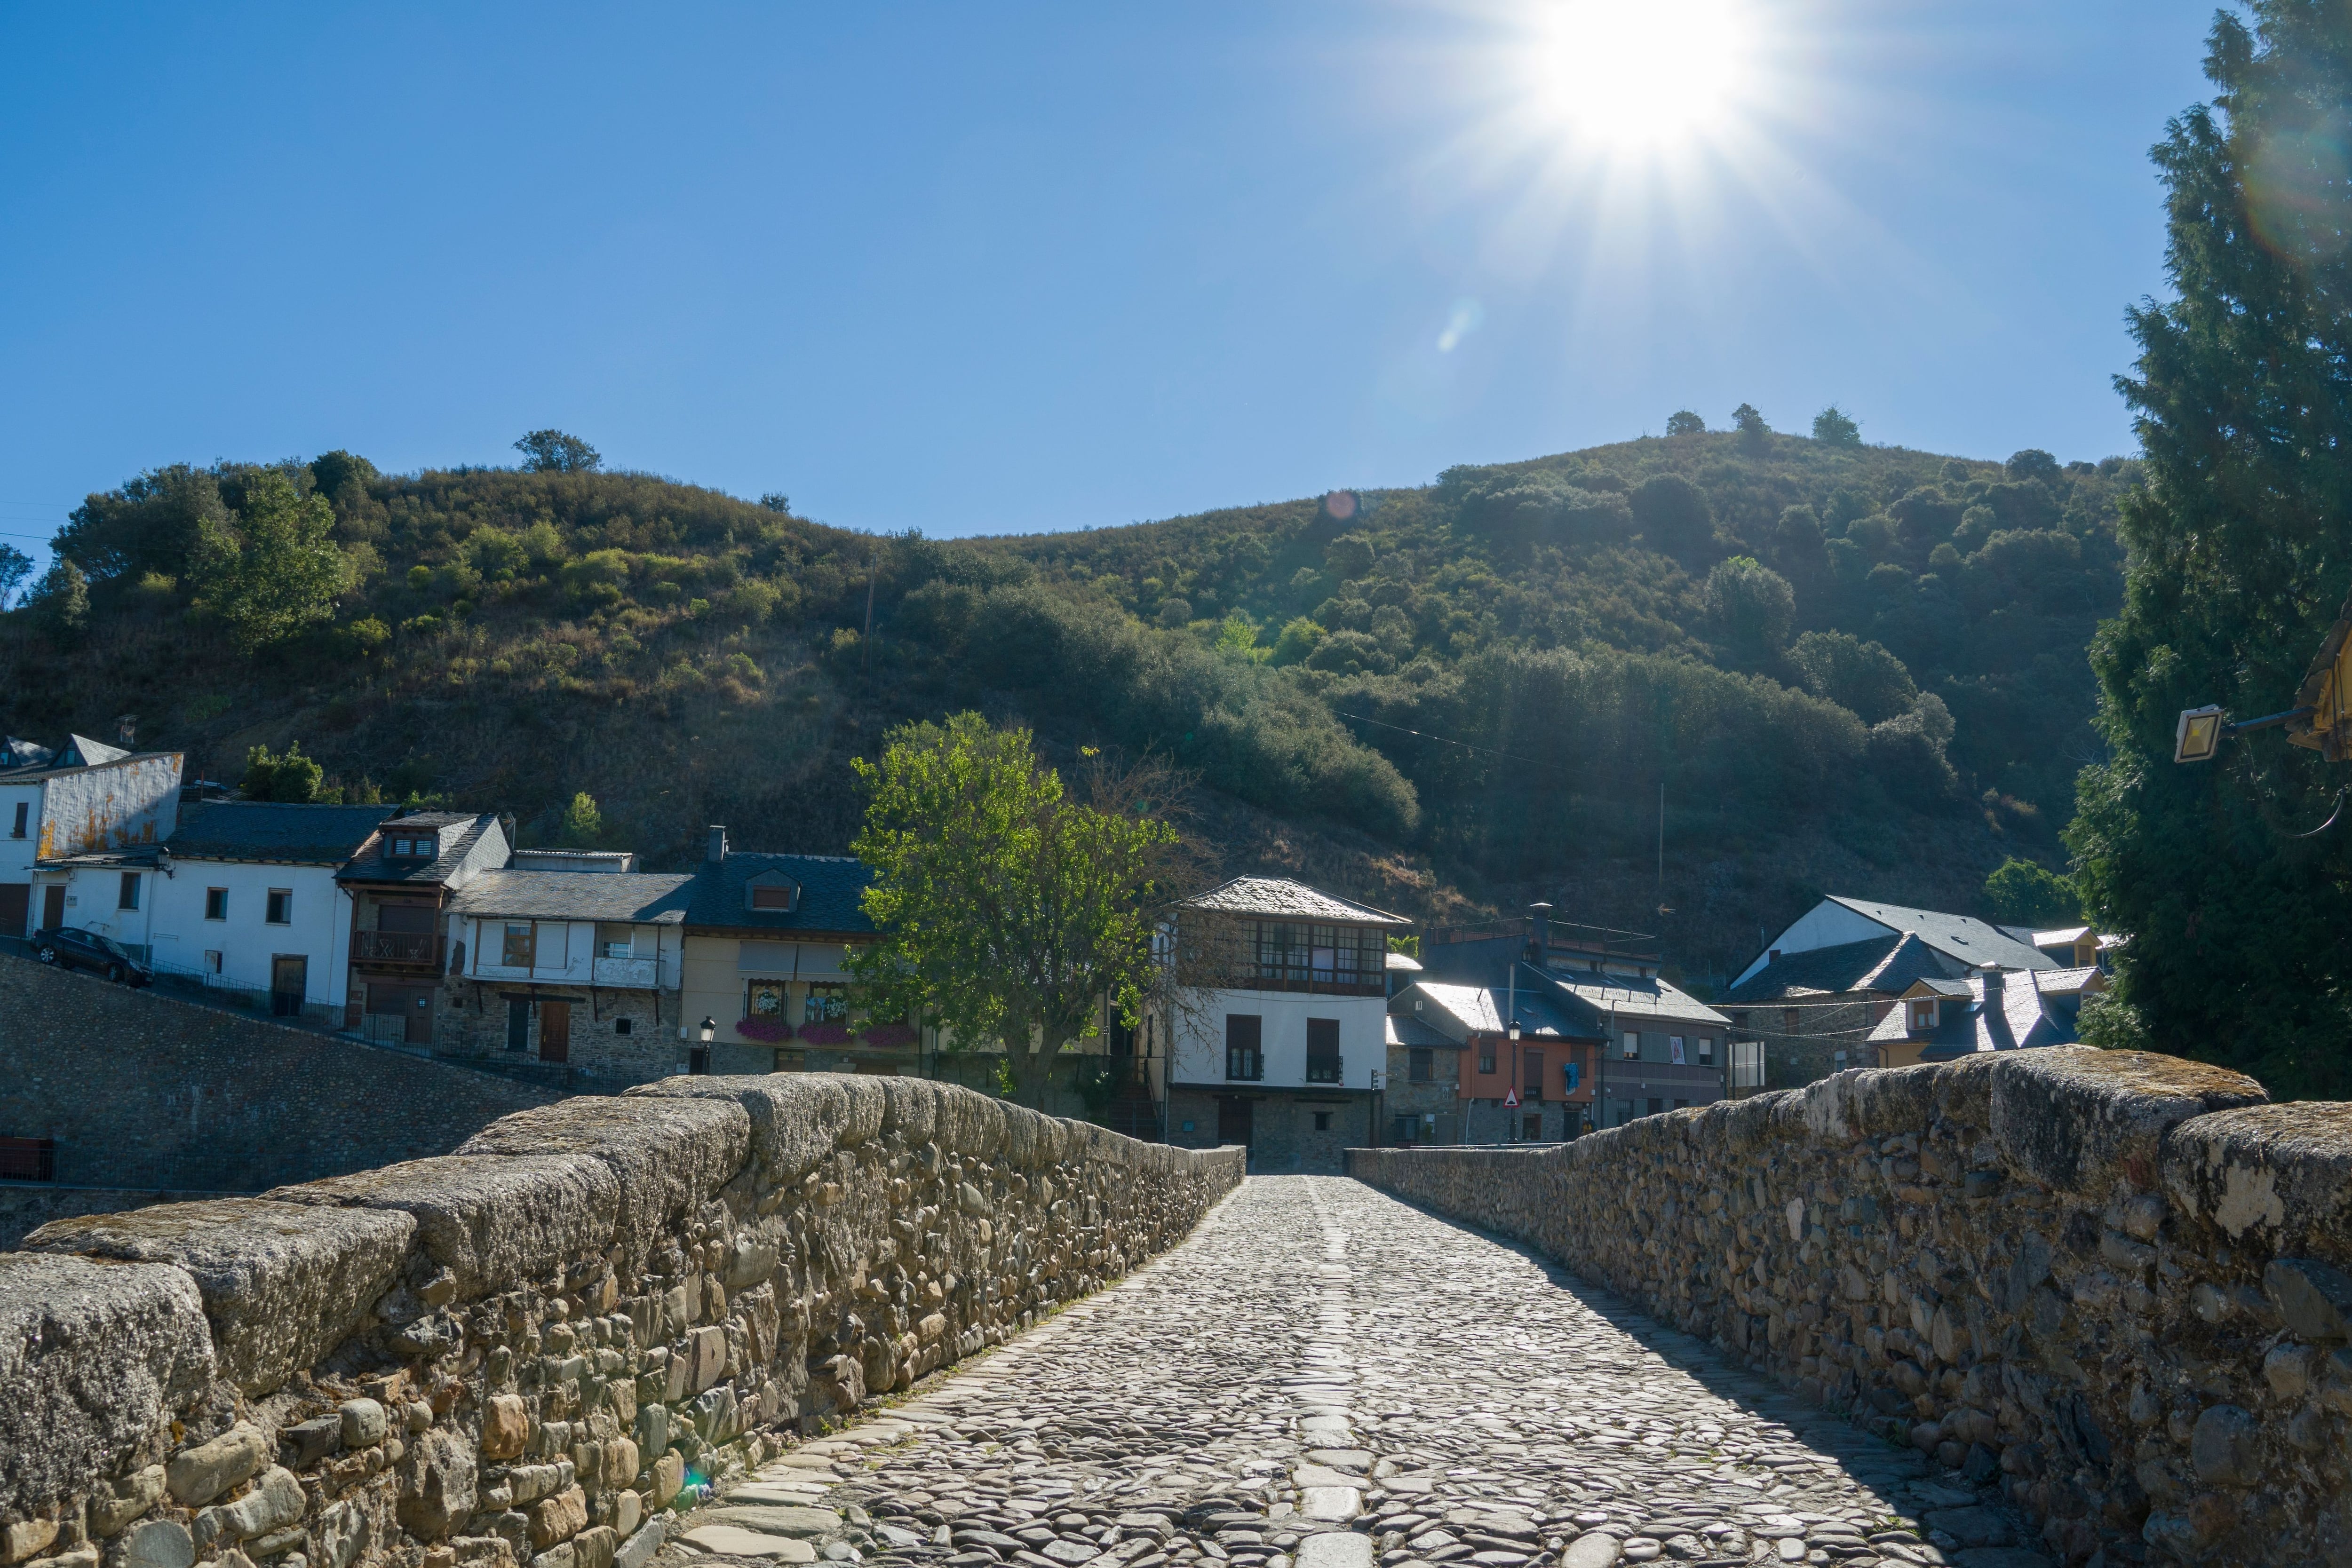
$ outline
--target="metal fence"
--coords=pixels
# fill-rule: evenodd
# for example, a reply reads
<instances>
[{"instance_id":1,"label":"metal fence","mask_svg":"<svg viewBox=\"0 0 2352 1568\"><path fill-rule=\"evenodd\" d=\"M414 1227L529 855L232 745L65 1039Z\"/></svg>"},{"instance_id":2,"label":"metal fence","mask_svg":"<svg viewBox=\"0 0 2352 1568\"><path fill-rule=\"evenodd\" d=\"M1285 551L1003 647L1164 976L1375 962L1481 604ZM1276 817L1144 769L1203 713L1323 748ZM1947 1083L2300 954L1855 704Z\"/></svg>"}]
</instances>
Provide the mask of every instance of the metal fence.
<instances>
[{"instance_id":1,"label":"metal fence","mask_svg":"<svg viewBox=\"0 0 2352 1568\"><path fill-rule=\"evenodd\" d=\"M289 993L282 995L267 988L228 979L225 976L156 962L151 966L159 985L215 1005L233 1008L261 1017L297 1019L309 1023L332 1025L333 1009L327 1004L297 998Z\"/></svg>"}]
</instances>

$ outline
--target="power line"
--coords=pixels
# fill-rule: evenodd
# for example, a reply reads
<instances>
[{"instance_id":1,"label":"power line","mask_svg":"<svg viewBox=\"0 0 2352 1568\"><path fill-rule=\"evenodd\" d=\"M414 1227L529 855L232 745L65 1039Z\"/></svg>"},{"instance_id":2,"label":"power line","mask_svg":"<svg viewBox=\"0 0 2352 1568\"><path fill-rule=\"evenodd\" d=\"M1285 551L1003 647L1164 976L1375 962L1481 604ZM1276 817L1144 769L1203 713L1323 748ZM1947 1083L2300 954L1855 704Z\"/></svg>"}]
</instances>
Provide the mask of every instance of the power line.
<instances>
[{"instance_id":1,"label":"power line","mask_svg":"<svg viewBox=\"0 0 2352 1568\"><path fill-rule=\"evenodd\" d=\"M1538 759L1490 748L1360 716L1333 710L1338 716L1475 752L1537 766L1549 766Z\"/></svg>"}]
</instances>

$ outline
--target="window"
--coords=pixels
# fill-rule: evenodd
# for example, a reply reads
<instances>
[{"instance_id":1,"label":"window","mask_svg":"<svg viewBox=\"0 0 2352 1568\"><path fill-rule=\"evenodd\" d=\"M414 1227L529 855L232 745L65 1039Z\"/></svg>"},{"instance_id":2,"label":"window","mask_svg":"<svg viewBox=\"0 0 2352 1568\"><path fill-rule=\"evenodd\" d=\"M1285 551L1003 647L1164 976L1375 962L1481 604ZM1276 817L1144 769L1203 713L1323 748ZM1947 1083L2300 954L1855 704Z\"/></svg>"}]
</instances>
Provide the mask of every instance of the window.
<instances>
[{"instance_id":1,"label":"window","mask_svg":"<svg viewBox=\"0 0 2352 1568\"><path fill-rule=\"evenodd\" d=\"M788 880L756 881L747 887L747 906L750 910L785 913L793 911L797 904L797 885Z\"/></svg>"},{"instance_id":2,"label":"window","mask_svg":"<svg viewBox=\"0 0 2352 1568\"><path fill-rule=\"evenodd\" d=\"M1339 1025L1338 1019L1308 1019L1307 1022L1307 1082L1334 1083L1343 1081L1342 1061L1339 1050Z\"/></svg>"},{"instance_id":3,"label":"window","mask_svg":"<svg viewBox=\"0 0 2352 1568\"><path fill-rule=\"evenodd\" d=\"M1534 1142L1542 1140L1542 1116L1538 1113L1527 1115L1523 1118L1522 1134L1523 1141Z\"/></svg>"},{"instance_id":4,"label":"window","mask_svg":"<svg viewBox=\"0 0 2352 1568\"><path fill-rule=\"evenodd\" d=\"M1646 1113L1653 1115L1662 1113L1664 1108L1664 1103L1662 1098L1651 1097L1646 1100L1647 1110Z\"/></svg>"},{"instance_id":5,"label":"window","mask_svg":"<svg viewBox=\"0 0 2352 1568\"><path fill-rule=\"evenodd\" d=\"M1255 1015L1228 1015L1226 1021L1226 1079L1236 1081L1255 1081L1263 1078L1262 1037L1262 1017Z\"/></svg>"},{"instance_id":6,"label":"window","mask_svg":"<svg viewBox=\"0 0 2352 1568\"><path fill-rule=\"evenodd\" d=\"M1494 1073L1496 1070L1496 1059L1494 1042L1490 1040L1482 1040L1478 1045L1477 1070L1480 1073Z\"/></svg>"},{"instance_id":7,"label":"window","mask_svg":"<svg viewBox=\"0 0 2352 1568\"><path fill-rule=\"evenodd\" d=\"M1833 1052L1833 1071L1842 1071L1845 1070L1848 1064L1848 1052L1841 1048Z\"/></svg>"},{"instance_id":8,"label":"window","mask_svg":"<svg viewBox=\"0 0 2352 1568\"><path fill-rule=\"evenodd\" d=\"M1800 1029L1801 1016L1798 1009L1792 1008L1782 1009L1782 1025L1784 1032L1792 1032Z\"/></svg>"},{"instance_id":9,"label":"window","mask_svg":"<svg viewBox=\"0 0 2352 1568\"><path fill-rule=\"evenodd\" d=\"M1715 1061L1714 1052L1715 1042L1712 1037L1698 1037L1696 1041L1698 1064L1702 1066L1712 1066Z\"/></svg>"},{"instance_id":10,"label":"window","mask_svg":"<svg viewBox=\"0 0 2352 1568\"><path fill-rule=\"evenodd\" d=\"M633 1034L633 1019L625 1016L614 1019L614 1032L619 1036L628 1036Z\"/></svg>"},{"instance_id":11,"label":"window","mask_svg":"<svg viewBox=\"0 0 2352 1568\"><path fill-rule=\"evenodd\" d=\"M1932 998L1922 998L1910 1001L1910 1030L1920 1032L1934 1030L1937 1025L1937 1001Z\"/></svg>"},{"instance_id":12,"label":"window","mask_svg":"<svg viewBox=\"0 0 2352 1568\"><path fill-rule=\"evenodd\" d=\"M1412 1082L1429 1082L1433 1081L1433 1051L1429 1048L1412 1048L1409 1051L1408 1081Z\"/></svg>"},{"instance_id":13,"label":"window","mask_svg":"<svg viewBox=\"0 0 2352 1568\"><path fill-rule=\"evenodd\" d=\"M273 925L291 925L291 891L287 889L269 889L267 895L266 923Z\"/></svg>"},{"instance_id":14,"label":"window","mask_svg":"<svg viewBox=\"0 0 2352 1568\"><path fill-rule=\"evenodd\" d=\"M438 836L395 836L389 840L388 856L397 859L431 859L437 854Z\"/></svg>"},{"instance_id":15,"label":"window","mask_svg":"<svg viewBox=\"0 0 2352 1568\"><path fill-rule=\"evenodd\" d=\"M1319 1132L1328 1132L1331 1128L1332 1113L1327 1111L1313 1113L1314 1130Z\"/></svg>"},{"instance_id":16,"label":"window","mask_svg":"<svg viewBox=\"0 0 2352 1568\"><path fill-rule=\"evenodd\" d=\"M226 888L213 887L206 890L205 903L204 918L210 921L224 921L227 918L228 902L228 892Z\"/></svg>"},{"instance_id":17,"label":"window","mask_svg":"<svg viewBox=\"0 0 2352 1568\"><path fill-rule=\"evenodd\" d=\"M839 1023L846 1021L849 1016L849 1000L846 986L840 983L822 982L810 984L804 1006L804 1020L811 1023L823 1022Z\"/></svg>"},{"instance_id":18,"label":"window","mask_svg":"<svg viewBox=\"0 0 2352 1568\"><path fill-rule=\"evenodd\" d=\"M133 911L139 909L141 876L135 873L123 873L121 876L118 906L120 910Z\"/></svg>"},{"instance_id":19,"label":"window","mask_svg":"<svg viewBox=\"0 0 2352 1568\"><path fill-rule=\"evenodd\" d=\"M29 803L19 801L15 806L11 838L23 839L28 835Z\"/></svg>"},{"instance_id":20,"label":"window","mask_svg":"<svg viewBox=\"0 0 2352 1568\"><path fill-rule=\"evenodd\" d=\"M1336 925L1272 921L1248 922L1252 966L1257 984L1280 988L1360 992L1385 987L1386 940L1379 930Z\"/></svg>"},{"instance_id":21,"label":"window","mask_svg":"<svg viewBox=\"0 0 2352 1568\"><path fill-rule=\"evenodd\" d=\"M204 955L205 972L216 976L223 972L223 954L216 950L206 950Z\"/></svg>"},{"instance_id":22,"label":"window","mask_svg":"<svg viewBox=\"0 0 2352 1568\"><path fill-rule=\"evenodd\" d=\"M1544 1057L1541 1050L1528 1049L1523 1052L1523 1099L1540 1103L1543 1096L1542 1092L1544 1068Z\"/></svg>"},{"instance_id":23,"label":"window","mask_svg":"<svg viewBox=\"0 0 2352 1568\"><path fill-rule=\"evenodd\" d=\"M629 959L635 956L635 929L631 925L605 923L598 925L596 933L596 953L598 956L612 959Z\"/></svg>"},{"instance_id":24,"label":"window","mask_svg":"<svg viewBox=\"0 0 2352 1568\"><path fill-rule=\"evenodd\" d=\"M1409 1113L1393 1114L1391 1122L1391 1142L1400 1145L1408 1145L1415 1142L1419 1124L1417 1117Z\"/></svg>"},{"instance_id":25,"label":"window","mask_svg":"<svg viewBox=\"0 0 2352 1568\"><path fill-rule=\"evenodd\" d=\"M534 928L530 923L512 923L504 925L501 962L505 967L530 968L533 965L535 951Z\"/></svg>"},{"instance_id":26,"label":"window","mask_svg":"<svg viewBox=\"0 0 2352 1568\"><path fill-rule=\"evenodd\" d=\"M1672 1065L1686 1065L1685 1044L1685 1036L1669 1036L1669 1061Z\"/></svg>"},{"instance_id":27,"label":"window","mask_svg":"<svg viewBox=\"0 0 2352 1568\"><path fill-rule=\"evenodd\" d=\"M754 979L749 982L743 1016L747 1019L782 1022L785 1017L786 982L780 980Z\"/></svg>"},{"instance_id":28,"label":"window","mask_svg":"<svg viewBox=\"0 0 2352 1568\"><path fill-rule=\"evenodd\" d=\"M1688 1108L1689 1103L1687 1099L1678 1098L1673 1102L1674 1108L1677 1110Z\"/></svg>"},{"instance_id":29,"label":"window","mask_svg":"<svg viewBox=\"0 0 2352 1568\"><path fill-rule=\"evenodd\" d=\"M386 904L377 906L377 929L385 933L415 935L431 935L436 927L436 910L429 904Z\"/></svg>"},{"instance_id":30,"label":"window","mask_svg":"<svg viewBox=\"0 0 2352 1568\"><path fill-rule=\"evenodd\" d=\"M1638 1059L1640 1051L1640 1035L1636 1032L1628 1031L1622 1035L1622 1055L1623 1059L1629 1061Z\"/></svg>"}]
</instances>

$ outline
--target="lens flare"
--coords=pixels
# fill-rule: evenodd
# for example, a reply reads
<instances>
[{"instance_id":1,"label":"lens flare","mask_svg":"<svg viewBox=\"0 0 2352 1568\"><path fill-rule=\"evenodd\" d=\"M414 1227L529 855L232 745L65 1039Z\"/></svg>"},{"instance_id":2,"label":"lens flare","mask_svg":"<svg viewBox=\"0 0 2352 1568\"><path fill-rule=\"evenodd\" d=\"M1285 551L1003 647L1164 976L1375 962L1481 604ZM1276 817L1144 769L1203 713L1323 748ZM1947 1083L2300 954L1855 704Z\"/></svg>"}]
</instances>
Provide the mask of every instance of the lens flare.
<instances>
[{"instance_id":1,"label":"lens flare","mask_svg":"<svg viewBox=\"0 0 2352 1568\"><path fill-rule=\"evenodd\" d=\"M1738 0L1555 0L1531 15L1524 68L1532 107L1580 140L1617 147L1661 148L1706 136L1723 127L1737 114L1748 84L1755 44L1747 7Z\"/></svg>"}]
</instances>

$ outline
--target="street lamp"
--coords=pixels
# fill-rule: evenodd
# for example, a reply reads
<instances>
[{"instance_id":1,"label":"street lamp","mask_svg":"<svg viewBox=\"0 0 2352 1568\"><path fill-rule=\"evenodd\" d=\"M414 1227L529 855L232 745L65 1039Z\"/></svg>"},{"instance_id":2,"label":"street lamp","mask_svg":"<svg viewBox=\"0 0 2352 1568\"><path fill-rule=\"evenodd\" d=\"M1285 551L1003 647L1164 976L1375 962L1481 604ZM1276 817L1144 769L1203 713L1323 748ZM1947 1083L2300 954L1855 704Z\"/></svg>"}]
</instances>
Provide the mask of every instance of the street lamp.
<instances>
[{"instance_id":1,"label":"street lamp","mask_svg":"<svg viewBox=\"0 0 2352 1568\"><path fill-rule=\"evenodd\" d=\"M2232 725L2221 706L2210 705L2180 713L2176 730L2176 764L2213 760L2223 738L2260 729L2286 727L2290 744L2320 751L2330 763L2352 759L2352 599L2347 599L2298 687L2295 707Z\"/></svg>"},{"instance_id":2,"label":"street lamp","mask_svg":"<svg viewBox=\"0 0 2352 1568\"><path fill-rule=\"evenodd\" d=\"M700 1040L706 1048L714 1040L717 1026L716 1019L709 1015L698 1025Z\"/></svg>"},{"instance_id":3,"label":"street lamp","mask_svg":"<svg viewBox=\"0 0 2352 1568\"><path fill-rule=\"evenodd\" d=\"M710 1049L718 1026L715 1018L707 1016L698 1027L699 1045L689 1051L688 1071L690 1075L706 1075L709 1072Z\"/></svg>"}]
</instances>

